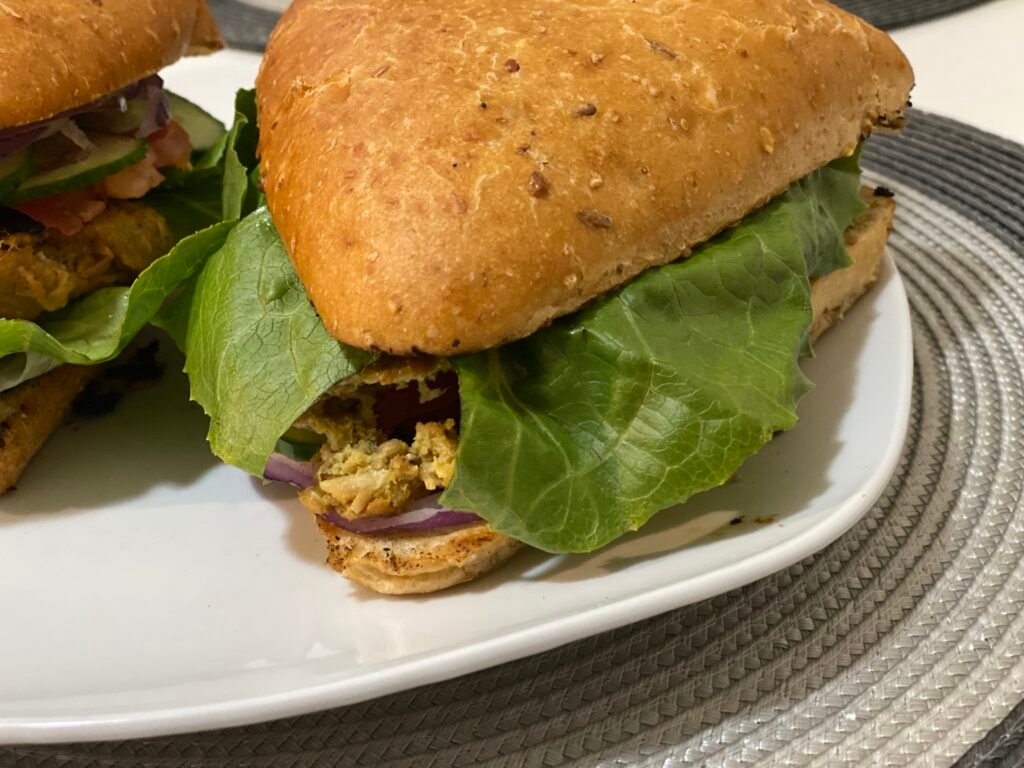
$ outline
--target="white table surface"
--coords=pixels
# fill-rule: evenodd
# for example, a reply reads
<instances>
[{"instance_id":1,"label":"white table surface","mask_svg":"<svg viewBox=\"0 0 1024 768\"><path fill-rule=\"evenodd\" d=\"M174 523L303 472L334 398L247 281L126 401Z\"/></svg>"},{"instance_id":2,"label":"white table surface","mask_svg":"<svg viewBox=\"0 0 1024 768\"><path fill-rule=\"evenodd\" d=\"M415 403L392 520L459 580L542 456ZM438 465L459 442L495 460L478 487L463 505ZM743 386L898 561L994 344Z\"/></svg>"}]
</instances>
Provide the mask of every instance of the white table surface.
<instances>
[{"instance_id":1,"label":"white table surface","mask_svg":"<svg viewBox=\"0 0 1024 768\"><path fill-rule=\"evenodd\" d=\"M907 55L915 70L917 83L912 95L913 106L959 120L1024 144L1024 0L995 0L960 13L896 31L891 34Z\"/></svg>"}]
</instances>

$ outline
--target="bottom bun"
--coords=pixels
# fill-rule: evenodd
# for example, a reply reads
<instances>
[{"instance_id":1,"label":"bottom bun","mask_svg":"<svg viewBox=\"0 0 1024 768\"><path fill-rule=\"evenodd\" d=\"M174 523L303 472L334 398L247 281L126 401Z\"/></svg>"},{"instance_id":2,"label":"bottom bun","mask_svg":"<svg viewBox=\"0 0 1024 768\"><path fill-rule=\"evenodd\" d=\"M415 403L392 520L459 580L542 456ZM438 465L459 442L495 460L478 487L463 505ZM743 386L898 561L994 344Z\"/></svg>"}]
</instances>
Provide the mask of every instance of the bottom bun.
<instances>
[{"instance_id":1,"label":"bottom bun","mask_svg":"<svg viewBox=\"0 0 1024 768\"><path fill-rule=\"evenodd\" d=\"M366 535L344 531L316 515L318 526L329 542L328 564L346 577L380 593L392 595L431 593L479 577L504 562L523 546L519 541L493 531L484 523L430 534L415 533L384 535ZM883 252L892 223L895 206L892 200L863 187L861 194L868 207L845 232L846 245L852 260L851 266L813 281L811 338L815 340L842 317L847 310L876 282Z\"/></svg>"},{"instance_id":2,"label":"bottom bun","mask_svg":"<svg viewBox=\"0 0 1024 768\"><path fill-rule=\"evenodd\" d=\"M0 394L0 493L10 490L17 482L33 457L68 414L75 399L92 379L102 370L103 366L63 365L47 373Z\"/></svg>"},{"instance_id":3,"label":"bottom bun","mask_svg":"<svg viewBox=\"0 0 1024 768\"><path fill-rule=\"evenodd\" d=\"M431 593L479 577L504 562L523 546L521 542L494 531L482 523L428 534L416 533L369 536L345 531L317 516L317 522L329 545L328 564L348 578L380 593L392 595Z\"/></svg>"},{"instance_id":4,"label":"bottom bun","mask_svg":"<svg viewBox=\"0 0 1024 768\"><path fill-rule=\"evenodd\" d=\"M851 225L845 232L845 243L852 262L849 267L831 273L812 282L811 294L813 314L810 337L814 342L826 331L842 318L845 313L877 280L883 252L892 226L895 204L890 196L876 195L871 189L863 187L860 195L868 207Z\"/></svg>"}]
</instances>

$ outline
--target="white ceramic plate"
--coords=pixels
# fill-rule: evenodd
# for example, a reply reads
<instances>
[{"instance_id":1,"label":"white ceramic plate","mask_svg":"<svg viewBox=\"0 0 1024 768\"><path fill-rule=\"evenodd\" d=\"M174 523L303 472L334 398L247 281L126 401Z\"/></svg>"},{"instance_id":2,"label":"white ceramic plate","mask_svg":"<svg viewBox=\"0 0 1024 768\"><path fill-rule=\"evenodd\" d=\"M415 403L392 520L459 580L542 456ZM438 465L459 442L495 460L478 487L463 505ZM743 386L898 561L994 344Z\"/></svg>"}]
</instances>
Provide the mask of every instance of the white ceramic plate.
<instances>
[{"instance_id":1,"label":"white ceramic plate","mask_svg":"<svg viewBox=\"0 0 1024 768\"><path fill-rule=\"evenodd\" d=\"M289 489L265 488L236 470L216 463L204 445L205 419L187 400L184 378L171 371L157 387L134 394L109 418L64 429L46 446L16 491L0 500L0 742L37 742L141 736L205 729L302 713L418 686L533 653L735 588L796 562L837 538L879 497L898 460L909 416L912 369L910 318L902 285L889 260L880 283L820 345L819 356L805 365L818 387L800 404L801 425L777 439L744 466L735 482L661 515L643 530L591 556L556 557L526 553L479 582L427 598L385 599L360 591L322 565L325 547ZM168 73L169 85L227 119L233 90L254 78L256 57L228 53L178 65Z\"/></svg>"}]
</instances>

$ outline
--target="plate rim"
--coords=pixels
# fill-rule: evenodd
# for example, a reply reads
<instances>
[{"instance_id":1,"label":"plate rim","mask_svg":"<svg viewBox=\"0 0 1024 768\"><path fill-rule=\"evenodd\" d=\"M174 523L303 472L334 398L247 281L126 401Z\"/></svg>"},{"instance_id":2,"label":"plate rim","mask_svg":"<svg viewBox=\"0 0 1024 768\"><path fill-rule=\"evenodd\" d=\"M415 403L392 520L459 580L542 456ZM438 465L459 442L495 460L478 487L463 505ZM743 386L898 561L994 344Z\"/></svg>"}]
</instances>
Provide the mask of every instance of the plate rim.
<instances>
[{"instance_id":1,"label":"plate rim","mask_svg":"<svg viewBox=\"0 0 1024 768\"><path fill-rule=\"evenodd\" d=\"M899 314L891 333L897 334L905 356L898 373L896 420L883 454L860 493L848 497L822 519L783 542L757 554L681 582L665 584L648 591L565 615L557 622L549 621L493 637L468 646L418 654L361 675L282 691L215 702L121 713L50 719L0 718L0 744L34 743L41 744L163 736L218 729L295 716L352 704L447 680L543 652L736 589L788 567L834 542L872 508L895 472L903 451L911 417L913 378L913 325L905 286L888 246L883 257L884 279L894 292Z\"/></svg>"}]
</instances>

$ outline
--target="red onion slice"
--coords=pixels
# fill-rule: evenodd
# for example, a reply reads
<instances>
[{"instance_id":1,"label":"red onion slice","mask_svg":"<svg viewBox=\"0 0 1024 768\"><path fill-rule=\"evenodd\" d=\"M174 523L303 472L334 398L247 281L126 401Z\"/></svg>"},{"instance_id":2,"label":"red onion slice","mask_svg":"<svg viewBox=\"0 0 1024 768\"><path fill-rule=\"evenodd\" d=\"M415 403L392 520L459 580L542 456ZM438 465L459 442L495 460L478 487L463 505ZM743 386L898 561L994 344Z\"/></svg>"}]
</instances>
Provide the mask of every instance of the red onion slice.
<instances>
[{"instance_id":1,"label":"red onion slice","mask_svg":"<svg viewBox=\"0 0 1024 768\"><path fill-rule=\"evenodd\" d=\"M144 138L166 126L172 117L161 77L152 75L125 88L91 103L75 108L38 122L0 130L0 159L14 154L53 132L53 124L85 113L109 111L123 113L127 108L127 100L146 99L148 103L148 111L137 132L138 137Z\"/></svg>"},{"instance_id":2,"label":"red onion slice","mask_svg":"<svg viewBox=\"0 0 1024 768\"><path fill-rule=\"evenodd\" d=\"M471 524L481 522L481 518L474 513L453 510L439 506L438 501L440 494L436 493L412 504L407 511L399 515L367 517L349 520L332 510L321 516L331 524L353 533L369 533L380 534L401 531L423 531Z\"/></svg>"},{"instance_id":3,"label":"red onion slice","mask_svg":"<svg viewBox=\"0 0 1024 768\"><path fill-rule=\"evenodd\" d=\"M135 135L139 138L145 138L150 136L165 127L171 120L170 106L160 78L148 78L144 82L144 90L142 95L147 101L147 111Z\"/></svg>"},{"instance_id":4,"label":"red onion slice","mask_svg":"<svg viewBox=\"0 0 1024 768\"><path fill-rule=\"evenodd\" d=\"M0 131L0 159L4 158L19 152L45 136L47 126L34 125L19 128Z\"/></svg>"},{"instance_id":5,"label":"red onion slice","mask_svg":"<svg viewBox=\"0 0 1024 768\"><path fill-rule=\"evenodd\" d=\"M404 513L392 516L375 516L348 520L332 509L321 516L333 525L354 533L379 534L401 531L422 531L466 525L481 522L481 518L473 513L448 509L438 504L439 492L413 503ZM299 489L311 487L316 481L316 474L312 462L297 461L279 453L272 453L263 472L266 480L287 483Z\"/></svg>"},{"instance_id":6,"label":"red onion slice","mask_svg":"<svg viewBox=\"0 0 1024 768\"><path fill-rule=\"evenodd\" d=\"M269 458L264 471L265 480L288 483L299 489L305 489L315 484L316 474L312 463L297 461L279 453L273 453Z\"/></svg>"}]
</instances>

